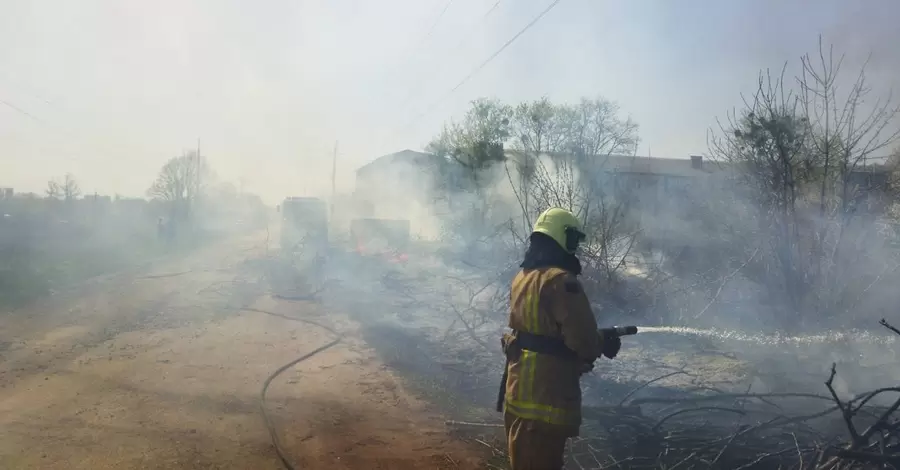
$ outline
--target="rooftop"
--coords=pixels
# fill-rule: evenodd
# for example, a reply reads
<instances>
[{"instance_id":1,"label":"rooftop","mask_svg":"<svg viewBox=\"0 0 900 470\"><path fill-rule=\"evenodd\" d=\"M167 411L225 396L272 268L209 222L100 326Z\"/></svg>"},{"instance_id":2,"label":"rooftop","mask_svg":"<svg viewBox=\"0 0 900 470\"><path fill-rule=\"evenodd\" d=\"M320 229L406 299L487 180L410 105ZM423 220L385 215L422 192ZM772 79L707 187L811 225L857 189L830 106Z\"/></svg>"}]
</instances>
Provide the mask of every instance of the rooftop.
<instances>
[{"instance_id":1,"label":"rooftop","mask_svg":"<svg viewBox=\"0 0 900 470\"><path fill-rule=\"evenodd\" d=\"M699 168L692 164L691 158L669 158L617 155L611 155L607 157L599 157L598 162L605 171L624 173L652 174L689 177L706 175L722 171L727 167L723 164L703 159ZM394 165L403 164L418 166L422 167L434 165L440 162L441 158L433 154L406 149L398 152L382 156L357 169L357 175L364 175L371 172L386 169ZM507 150L506 155L513 158L522 153L514 150Z\"/></svg>"},{"instance_id":2,"label":"rooftop","mask_svg":"<svg viewBox=\"0 0 900 470\"><path fill-rule=\"evenodd\" d=\"M725 165L699 157L685 158L666 158L642 156L615 155L597 157L597 164L601 170L609 172L640 174L649 174L690 177L712 174L725 169ZM506 151L507 155L513 157L522 153L517 151ZM691 158L700 158L700 165L696 168Z\"/></svg>"},{"instance_id":3,"label":"rooftop","mask_svg":"<svg viewBox=\"0 0 900 470\"><path fill-rule=\"evenodd\" d=\"M690 177L706 175L722 171L726 168L717 162L706 160L701 158L699 167L695 167L691 158L669 158L634 156L618 156L610 156L605 165L608 171L614 171L624 173L635 173Z\"/></svg>"},{"instance_id":4,"label":"rooftop","mask_svg":"<svg viewBox=\"0 0 900 470\"><path fill-rule=\"evenodd\" d=\"M375 159L367 164L360 167L356 170L357 175L364 175L371 172L385 169L394 165L403 164L418 166L429 166L434 165L440 162L441 158L433 154L406 149L401 151L379 157Z\"/></svg>"}]
</instances>

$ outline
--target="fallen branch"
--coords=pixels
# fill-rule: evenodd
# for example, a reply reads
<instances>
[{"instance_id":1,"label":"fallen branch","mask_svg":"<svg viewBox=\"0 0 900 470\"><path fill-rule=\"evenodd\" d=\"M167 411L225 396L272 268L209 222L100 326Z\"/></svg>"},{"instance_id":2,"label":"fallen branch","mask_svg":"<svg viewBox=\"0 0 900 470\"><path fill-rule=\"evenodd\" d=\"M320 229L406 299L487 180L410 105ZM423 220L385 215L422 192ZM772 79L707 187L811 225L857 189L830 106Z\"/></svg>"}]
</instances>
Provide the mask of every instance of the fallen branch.
<instances>
[{"instance_id":1,"label":"fallen branch","mask_svg":"<svg viewBox=\"0 0 900 470\"><path fill-rule=\"evenodd\" d=\"M136 279L140 280L157 279L170 278L188 274L193 272L193 270L189 270L185 271L173 273L155 275L151 275L139 277Z\"/></svg>"},{"instance_id":2,"label":"fallen branch","mask_svg":"<svg viewBox=\"0 0 900 470\"><path fill-rule=\"evenodd\" d=\"M445 425L465 426L476 427L504 428L504 424L490 423L484 423L470 422L450 420L445 420Z\"/></svg>"}]
</instances>

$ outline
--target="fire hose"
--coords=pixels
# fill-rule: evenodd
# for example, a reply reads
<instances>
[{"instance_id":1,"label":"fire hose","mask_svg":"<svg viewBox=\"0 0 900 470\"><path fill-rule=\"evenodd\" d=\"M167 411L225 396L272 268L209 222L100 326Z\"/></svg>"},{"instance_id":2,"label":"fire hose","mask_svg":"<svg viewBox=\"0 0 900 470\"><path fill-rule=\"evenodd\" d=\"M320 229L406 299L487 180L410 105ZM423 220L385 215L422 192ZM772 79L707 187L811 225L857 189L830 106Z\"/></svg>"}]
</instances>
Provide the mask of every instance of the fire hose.
<instances>
[{"instance_id":1,"label":"fire hose","mask_svg":"<svg viewBox=\"0 0 900 470\"><path fill-rule=\"evenodd\" d=\"M313 321L253 308L244 308L243 310L258 312L290 320L311 324L332 333L335 337L332 341L313 350L283 365L270 374L263 383L259 396L260 410L275 451L281 463L286 470L297 470L294 466L289 462L280 441L271 417L268 413L266 407L266 393L272 381L285 371L298 364L338 344L344 338L341 333L332 328ZM638 330L637 326L625 326L600 329L598 333L605 338L614 338L637 334ZM502 411L502 405L504 400L505 386L508 376L508 366L504 368L497 405L498 411Z\"/></svg>"},{"instance_id":2,"label":"fire hose","mask_svg":"<svg viewBox=\"0 0 900 470\"><path fill-rule=\"evenodd\" d=\"M287 470L297 470L288 460L279 439L273 422L266 408L266 393L272 381L285 371L298 364L336 345L342 340L343 336L341 333L327 326L310 320L293 317L259 309L249 308L244 308L243 310L258 312L282 318L289 320L301 322L313 325L332 333L335 337L332 341L309 352L283 365L270 374L263 383L259 397L260 410L266 427L268 431L275 451L283 467Z\"/></svg>"}]
</instances>

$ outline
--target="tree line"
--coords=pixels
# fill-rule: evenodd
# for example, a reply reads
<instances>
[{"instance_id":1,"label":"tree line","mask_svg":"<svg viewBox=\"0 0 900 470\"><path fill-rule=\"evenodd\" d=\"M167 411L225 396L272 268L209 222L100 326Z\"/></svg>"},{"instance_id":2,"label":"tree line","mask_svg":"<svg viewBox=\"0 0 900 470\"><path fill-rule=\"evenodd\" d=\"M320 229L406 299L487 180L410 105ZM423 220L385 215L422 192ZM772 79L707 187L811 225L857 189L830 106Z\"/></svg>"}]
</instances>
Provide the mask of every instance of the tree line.
<instances>
[{"instance_id":1,"label":"tree line","mask_svg":"<svg viewBox=\"0 0 900 470\"><path fill-rule=\"evenodd\" d=\"M788 64L778 73L760 72L755 93L743 98L743 106L709 131L709 155L728 184L687 195L691 216L698 221L699 236L709 243L689 255L694 272L679 272L681 278L696 278L706 294L699 307L691 303L692 312L657 302L649 307L665 310L668 318L699 319L737 274L764 289L759 306L782 320L783 327L800 328L804 321L841 317L862 310L879 308L899 300L887 287L900 280L900 257L888 246L897 233L880 230L872 207L893 205L889 184L900 168L898 108L888 92L877 94L868 84L865 67L845 74L843 58L821 43L817 54L801 56L796 77L788 77ZM465 176L465 190L477 194L483 212L491 211L487 190L501 173L515 196L518 215L507 221L520 241L539 210L550 205L569 208L581 217L591 240L584 253L600 291L611 292L641 239L642 227L627 215L635 209L629 194L616 190L605 169L610 156L634 155L640 140L638 123L621 115L618 104L605 98L586 98L575 104L558 104L546 98L513 106L491 99L477 99L460 121L449 121L426 148Z\"/></svg>"},{"instance_id":2,"label":"tree line","mask_svg":"<svg viewBox=\"0 0 900 470\"><path fill-rule=\"evenodd\" d=\"M752 202L754 227L744 224L745 232L733 237L735 244L759 253L754 262L756 278L782 306L796 320L825 318L854 312L860 309L886 306L888 299L873 297L874 292L884 293L898 278L894 275L900 266L896 251L888 246L895 235L878 231L875 216L894 202L888 184L892 171L887 160L900 141L900 128L897 117L900 109L888 92L877 94L868 83L865 66L848 74L843 73L844 58L820 42L818 54L801 56L799 76L787 78L786 67L778 74L760 73L756 92L745 100L744 108L721 123L710 139L711 153L719 160L736 167L745 199Z\"/></svg>"}]
</instances>

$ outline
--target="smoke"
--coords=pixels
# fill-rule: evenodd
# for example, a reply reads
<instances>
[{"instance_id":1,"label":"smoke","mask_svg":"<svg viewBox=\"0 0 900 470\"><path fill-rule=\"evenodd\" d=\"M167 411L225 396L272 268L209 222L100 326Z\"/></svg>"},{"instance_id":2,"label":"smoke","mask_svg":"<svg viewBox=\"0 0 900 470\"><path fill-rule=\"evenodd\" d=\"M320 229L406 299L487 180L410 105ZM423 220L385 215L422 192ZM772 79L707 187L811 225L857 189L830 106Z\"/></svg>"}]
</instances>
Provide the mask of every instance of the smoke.
<instances>
[{"instance_id":1,"label":"smoke","mask_svg":"<svg viewBox=\"0 0 900 470\"><path fill-rule=\"evenodd\" d=\"M590 189L592 199L572 196L576 212L581 201L628 205L618 232L622 237L635 236L630 248L614 255L622 258L611 283L586 280L600 326L639 324L643 333L626 339L621 358L603 365L598 383L591 379L591 390L651 380L670 367L687 367L703 382L730 389L822 393L832 363L837 363L836 389L843 399L888 384L898 373L896 339L876 324L895 297L885 288L892 283L883 263L896 255L873 232L875 222L868 218L847 226L845 236L856 241L855 264L846 266L839 279L865 278L865 285L850 282L843 297L856 307L796 322L784 299L774 296L768 272L772 264L772 228L761 223L758 201L734 190L733 172L714 162L702 162L707 171L685 184L678 196L662 193L659 185L633 185L621 193L622 163L617 177L601 170L588 177L581 171L561 170L549 156L539 159L556 188ZM414 373L434 381L434 363L464 363L464 373L442 378L444 385L486 407L495 393L492 386L500 359L496 341L506 324L509 283L517 269L530 223L548 202L537 197L540 188L532 187L527 208L515 159L492 166L479 175L477 188L460 179L449 187L447 169L403 160L383 167L368 193L358 189L348 200L363 201L370 211L352 205L354 217L369 216L410 220L413 238L407 263L369 262L342 255L329 260L327 278L342 285L340 291L326 295L325 302L341 310L354 312L372 341L383 350L394 350L401 343L416 349L416 359L397 360L398 367L412 367ZM655 160L638 157L623 160L634 167L661 164ZM685 389L695 382L672 379L667 386ZM666 164L683 164L690 174L690 160ZM606 221L591 212L598 224Z\"/></svg>"},{"instance_id":2,"label":"smoke","mask_svg":"<svg viewBox=\"0 0 900 470\"><path fill-rule=\"evenodd\" d=\"M897 378L895 340L878 332L877 320L894 312L899 262L876 220L858 219L841 230L848 244L825 262L828 273L793 305L779 266L778 233L761 215L757 200L734 192L729 181L713 177L686 179L693 188L667 192L685 178L635 184L624 192L606 170L587 175L542 155L538 183L524 188L515 159L472 175L441 162L399 161L368 177L354 171L390 146L424 139L469 96L496 94L512 100L545 95L564 99L604 91L634 113L654 154L684 155L704 145L702 130L716 112L737 101L737 83L751 83L749 73L814 49L809 24L824 25L825 42L834 41L856 59L873 47L873 84L879 86L896 78L892 34L875 8L815 14L798 31L796 16L771 13L783 7L795 13L810 7L767 5L659 8L589 5L590 14L564 3L551 15L453 97L453 109L437 107L432 115L419 115L545 6L507 9L501 20L475 32L464 54L442 54L466 43L442 33L472 30L484 12L455 4L431 33L430 6L391 4L271 6L250 9L233 5L163 3L111 7L98 2L61 12L59 5L38 3L15 8L34 31L11 34L3 43L21 45L7 55L10 70L47 100L14 96L11 102L44 121L16 121L2 173L25 189L41 192L47 177L34 167L84 166L85 192L143 194L165 159L197 140L222 178L275 204L288 196L317 196L334 206L329 228L334 247L319 278L303 277L329 310L351 312L374 347L399 369L433 381L475 403L491 405L501 363L497 338L506 325L510 279L516 272L534 216L550 205L571 205L593 227L582 253L587 268L584 278L601 327L627 323L649 328L626 341L621 358L603 364L592 391L642 383L673 367L688 367L704 379L725 387L822 392L831 362L838 362L838 390L844 397ZM92 219L74 264L109 263L158 247L157 219L169 214L151 203L113 204L110 216ZM408 221L411 242L396 253L356 253L350 225L362 218ZM197 219L196 245L261 226L253 214L234 215L225 201ZM741 17L752 9L772 30L761 36ZM834 220L805 214L808 227L828 227ZM48 244L59 246L78 237L66 229ZM269 226L273 252L278 243L278 224ZM636 156L629 164L652 166L657 161ZM596 18L616 18L597 31ZM667 386L684 388L691 384L674 378ZM821 241L833 250L833 229ZM413 129L396 129L418 115ZM227 201L235 192L223 189L217 197ZM627 36L627 47L608 46ZM34 256L23 263L43 264Z\"/></svg>"}]
</instances>

